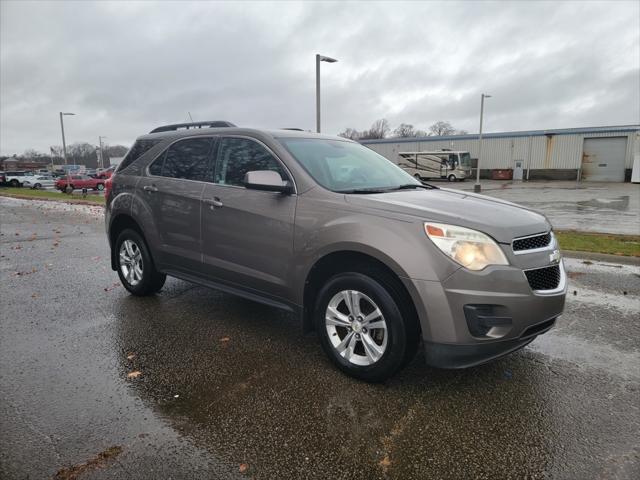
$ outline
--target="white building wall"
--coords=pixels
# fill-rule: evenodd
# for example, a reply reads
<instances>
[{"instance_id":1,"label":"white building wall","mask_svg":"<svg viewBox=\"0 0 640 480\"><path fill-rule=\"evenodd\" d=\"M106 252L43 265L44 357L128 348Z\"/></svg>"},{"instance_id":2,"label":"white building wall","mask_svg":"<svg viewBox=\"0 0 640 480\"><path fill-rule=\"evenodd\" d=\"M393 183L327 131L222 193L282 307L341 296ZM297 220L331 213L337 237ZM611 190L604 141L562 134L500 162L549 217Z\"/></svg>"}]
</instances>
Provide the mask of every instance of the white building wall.
<instances>
[{"instance_id":1,"label":"white building wall","mask_svg":"<svg viewBox=\"0 0 640 480\"><path fill-rule=\"evenodd\" d=\"M634 152L640 150L640 132L599 132L588 134L563 134L493 138L484 138L481 169L500 169L513 168L515 160L523 160L525 169L576 169L581 168L584 138L613 137L627 137L627 152L625 160L625 168L631 169ZM405 142L375 143L365 143L366 146L395 162L399 152L416 151L428 151L445 149L469 151L472 158L478 158L479 150L479 143L477 139L461 139L459 140L444 140Z\"/></svg>"}]
</instances>

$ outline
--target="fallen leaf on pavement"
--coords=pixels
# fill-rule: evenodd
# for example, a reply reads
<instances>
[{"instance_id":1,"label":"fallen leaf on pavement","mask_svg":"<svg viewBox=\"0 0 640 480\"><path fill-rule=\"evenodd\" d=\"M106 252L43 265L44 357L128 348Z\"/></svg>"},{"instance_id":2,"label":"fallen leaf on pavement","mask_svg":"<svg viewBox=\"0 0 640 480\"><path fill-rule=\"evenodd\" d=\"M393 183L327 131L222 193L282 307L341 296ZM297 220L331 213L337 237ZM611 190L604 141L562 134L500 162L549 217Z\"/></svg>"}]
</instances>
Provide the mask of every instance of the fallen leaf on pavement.
<instances>
[{"instance_id":1,"label":"fallen leaf on pavement","mask_svg":"<svg viewBox=\"0 0 640 480\"><path fill-rule=\"evenodd\" d=\"M127 378L132 379L139 377L142 373L143 372L137 371L133 371L127 374Z\"/></svg>"},{"instance_id":2,"label":"fallen leaf on pavement","mask_svg":"<svg viewBox=\"0 0 640 480\"><path fill-rule=\"evenodd\" d=\"M127 356L128 361L129 360L133 360L134 357L135 359L135 354L133 353L129 354Z\"/></svg>"},{"instance_id":3,"label":"fallen leaf on pavement","mask_svg":"<svg viewBox=\"0 0 640 480\"><path fill-rule=\"evenodd\" d=\"M241 463L239 467L239 472L242 473L246 472L247 471L249 467L248 464L244 463Z\"/></svg>"},{"instance_id":4,"label":"fallen leaf on pavement","mask_svg":"<svg viewBox=\"0 0 640 480\"><path fill-rule=\"evenodd\" d=\"M219 339L220 342L226 342L230 341L230 337L228 336L224 336Z\"/></svg>"},{"instance_id":5,"label":"fallen leaf on pavement","mask_svg":"<svg viewBox=\"0 0 640 480\"><path fill-rule=\"evenodd\" d=\"M391 462L388 455L386 455L379 463L385 473L390 465L391 467Z\"/></svg>"}]
</instances>

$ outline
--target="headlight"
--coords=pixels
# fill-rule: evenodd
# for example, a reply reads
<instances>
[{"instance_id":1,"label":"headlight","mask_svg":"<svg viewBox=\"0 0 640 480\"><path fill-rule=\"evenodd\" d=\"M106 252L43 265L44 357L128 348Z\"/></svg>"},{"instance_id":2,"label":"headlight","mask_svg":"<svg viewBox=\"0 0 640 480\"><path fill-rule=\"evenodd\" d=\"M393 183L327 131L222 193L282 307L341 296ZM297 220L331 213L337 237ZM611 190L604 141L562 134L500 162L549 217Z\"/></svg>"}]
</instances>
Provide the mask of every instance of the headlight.
<instances>
[{"instance_id":1,"label":"headlight","mask_svg":"<svg viewBox=\"0 0 640 480\"><path fill-rule=\"evenodd\" d=\"M425 223L424 228L427 235L434 244L445 254L464 267L475 271L484 269L487 265L509 265L508 261L500 247L488 236L483 233L467 228L452 225L433 223Z\"/></svg>"}]
</instances>

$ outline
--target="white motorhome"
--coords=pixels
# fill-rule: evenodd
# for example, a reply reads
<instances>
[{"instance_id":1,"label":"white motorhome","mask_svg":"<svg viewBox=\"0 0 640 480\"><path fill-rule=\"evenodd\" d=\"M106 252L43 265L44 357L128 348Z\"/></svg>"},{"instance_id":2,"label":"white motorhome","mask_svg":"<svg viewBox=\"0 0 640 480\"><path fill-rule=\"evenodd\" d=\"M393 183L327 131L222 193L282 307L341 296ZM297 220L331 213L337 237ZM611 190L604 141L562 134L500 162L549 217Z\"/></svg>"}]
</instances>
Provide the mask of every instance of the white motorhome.
<instances>
[{"instance_id":1,"label":"white motorhome","mask_svg":"<svg viewBox=\"0 0 640 480\"><path fill-rule=\"evenodd\" d=\"M418 179L442 178L451 181L462 181L471 176L471 160L469 152L463 151L439 150L441 151L402 152L398 153L398 157L397 165Z\"/></svg>"}]
</instances>

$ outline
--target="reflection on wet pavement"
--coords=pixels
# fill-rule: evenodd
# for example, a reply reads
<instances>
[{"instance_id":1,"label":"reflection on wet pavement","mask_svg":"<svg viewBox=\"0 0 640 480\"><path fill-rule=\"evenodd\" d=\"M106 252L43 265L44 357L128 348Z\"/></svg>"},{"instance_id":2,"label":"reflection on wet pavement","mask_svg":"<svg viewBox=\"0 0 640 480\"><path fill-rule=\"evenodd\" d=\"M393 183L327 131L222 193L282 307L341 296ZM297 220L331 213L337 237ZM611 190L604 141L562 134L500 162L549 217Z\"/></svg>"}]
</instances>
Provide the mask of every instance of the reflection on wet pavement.
<instances>
[{"instance_id":1,"label":"reflection on wet pavement","mask_svg":"<svg viewBox=\"0 0 640 480\"><path fill-rule=\"evenodd\" d=\"M556 229L573 229L597 232L640 235L640 186L629 183L604 183L584 182L580 183L563 181L545 182L509 182L483 181L483 194L523 205L546 215ZM470 181L445 186L449 188L468 191L474 190Z\"/></svg>"}]
</instances>

